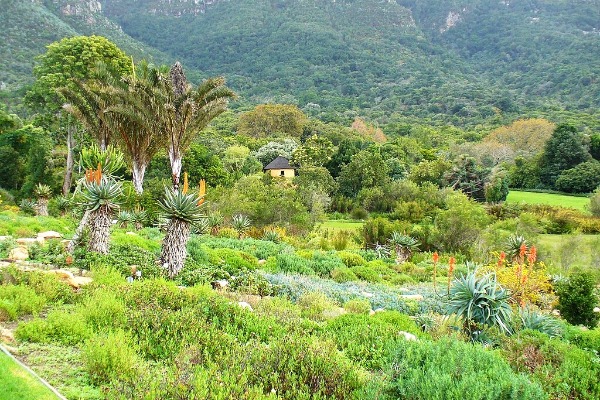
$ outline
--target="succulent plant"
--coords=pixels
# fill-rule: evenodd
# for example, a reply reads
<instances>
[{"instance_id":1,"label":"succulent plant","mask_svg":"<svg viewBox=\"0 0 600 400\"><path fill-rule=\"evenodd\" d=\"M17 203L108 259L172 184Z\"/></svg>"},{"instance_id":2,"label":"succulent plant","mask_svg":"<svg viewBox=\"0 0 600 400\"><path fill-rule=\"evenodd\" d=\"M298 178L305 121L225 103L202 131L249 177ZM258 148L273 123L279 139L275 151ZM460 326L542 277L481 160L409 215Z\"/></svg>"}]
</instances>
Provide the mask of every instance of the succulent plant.
<instances>
[{"instance_id":1,"label":"succulent plant","mask_svg":"<svg viewBox=\"0 0 600 400\"><path fill-rule=\"evenodd\" d=\"M396 253L396 262L399 264L409 259L412 253L412 251L420 245L419 241L408 235L402 234L396 231L393 231L388 242L395 251Z\"/></svg>"},{"instance_id":2,"label":"succulent plant","mask_svg":"<svg viewBox=\"0 0 600 400\"><path fill-rule=\"evenodd\" d=\"M276 243L279 243L281 239L279 234L276 230L272 229L269 229L264 231L262 238L262 240L269 241Z\"/></svg>"},{"instance_id":3,"label":"succulent plant","mask_svg":"<svg viewBox=\"0 0 600 400\"><path fill-rule=\"evenodd\" d=\"M163 216L170 219L178 219L191 224L199 221L203 216L201 211L202 207L198 205L199 197L194 193L186 194L178 190L166 189L165 194L165 198L159 204L163 212Z\"/></svg>"},{"instance_id":4,"label":"succulent plant","mask_svg":"<svg viewBox=\"0 0 600 400\"><path fill-rule=\"evenodd\" d=\"M41 198L49 199L51 197L52 193L50 186L41 183L37 183L39 184L35 187L34 192L35 195L38 199Z\"/></svg>"},{"instance_id":5,"label":"succulent plant","mask_svg":"<svg viewBox=\"0 0 600 400\"><path fill-rule=\"evenodd\" d=\"M96 169L100 164L101 166L103 175L109 177L114 177L120 169L125 168L125 163L123 153L113 146L109 146L105 151L101 151L99 147L93 143L90 147L81 149L80 165L85 170Z\"/></svg>"},{"instance_id":6,"label":"succulent plant","mask_svg":"<svg viewBox=\"0 0 600 400\"><path fill-rule=\"evenodd\" d=\"M241 214L237 214L232 217L232 221L231 223L233 228L237 231L239 236L241 238L251 225L251 222L248 216Z\"/></svg>"},{"instance_id":7,"label":"succulent plant","mask_svg":"<svg viewBox=\"0 0 600 400\"><path fill-rule=\"evenodd\" d=\"M118 207L117 198L122 194L121 184L110 178L102 177L99 183L95 181L83 183L85 190L83 193L84 203L87 209L91 211L95 211L101 207L105 206L112 211L116 210Z\"/></svg>"},{"instance_id":8,"label":"succulent plant","mask_svg":"<svg viewBox=\"0 0 600 400\"><path fill-rule=\"evenodd\" d=\"M21 211L27 214L31 215L35 215L37 206L37 204L34 200L28 199L23 199L19 204Z\"/></svg>"}]
</instances>

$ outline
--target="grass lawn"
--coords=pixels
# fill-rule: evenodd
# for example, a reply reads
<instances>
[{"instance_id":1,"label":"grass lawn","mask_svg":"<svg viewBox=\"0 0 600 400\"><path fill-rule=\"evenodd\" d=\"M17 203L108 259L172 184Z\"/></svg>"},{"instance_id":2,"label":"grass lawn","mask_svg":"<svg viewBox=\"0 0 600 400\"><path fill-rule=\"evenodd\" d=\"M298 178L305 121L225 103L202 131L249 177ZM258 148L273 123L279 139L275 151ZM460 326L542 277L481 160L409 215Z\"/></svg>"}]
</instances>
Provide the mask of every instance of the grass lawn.
<instances>
[{"instance_id":1,"label":"grass lawn","mask_svg":"<svg viewBox=\"0 0 600 400\"><path fill-rule=\"evenodd\" d=\"M319 227L324 229L339 230L353 230L360 229L364 225L364 221L348 220L328 220L319 225Z\"/></svg>"},{"instance_id":2,"label":"grass lawn","mask_svg":"<svg viewBox=\"0 0 600 400\"><path fill-rule=\"evenodd\" d=\"M0 400L29 400L33 399L42 400L56 400L57 397L28 372L8 357L7 355L0 351Z\"/></svg>"},{"instance_id":3,"label":"grass lawn","mask_svg":"<svg viewBox=\"0 0 600 400\"><path fill-rule=\"evenodd\" d=\"M508 195L507 202L512 203L519 203L523 202L529 204L542 204L554 206L559 206L573 208L584 212L588 211L584 208L589 204L589 198L585 197L579 197L549 193L543 193L520 191L511 190Z\"/></svg>"},{"instance_id":4,"label":"grass lawn","mask_svg":"<svg viewBox=\"0 0 600 400\"><path fill-rule=\"evenodd\" d=\"M535 242L538 244L540 257L549 266L551 271L555 272L566 273L572 268L577 267L589 268L600 271L600 235L566 235L544 234L536 238Z\"/></svg>"}]
</instances>

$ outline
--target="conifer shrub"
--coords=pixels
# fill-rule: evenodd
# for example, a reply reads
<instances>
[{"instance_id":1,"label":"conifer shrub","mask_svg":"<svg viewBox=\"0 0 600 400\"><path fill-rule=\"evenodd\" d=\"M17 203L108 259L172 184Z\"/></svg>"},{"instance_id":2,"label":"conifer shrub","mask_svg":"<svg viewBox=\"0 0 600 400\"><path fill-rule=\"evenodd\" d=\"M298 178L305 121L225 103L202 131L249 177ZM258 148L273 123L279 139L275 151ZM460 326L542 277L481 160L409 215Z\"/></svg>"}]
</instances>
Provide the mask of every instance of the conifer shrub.
<instances>
[{"instance_id":1,"label":"conifer shrub","mask_svg":"<svg viewBox=\"0 0 600 400\"><path fill-rule=\"evenodd\" d=\"M584 325L590 328L596 328L600 319L600 314L593 311L594 307L598 306L599 300L594 292L595 288L595 282L593 276L590 272L579 271L572 274L567 280L560 282L556 285L556 292L559 296L558 309L565 320L574 325Z\"/></svg>"}]
</instances>

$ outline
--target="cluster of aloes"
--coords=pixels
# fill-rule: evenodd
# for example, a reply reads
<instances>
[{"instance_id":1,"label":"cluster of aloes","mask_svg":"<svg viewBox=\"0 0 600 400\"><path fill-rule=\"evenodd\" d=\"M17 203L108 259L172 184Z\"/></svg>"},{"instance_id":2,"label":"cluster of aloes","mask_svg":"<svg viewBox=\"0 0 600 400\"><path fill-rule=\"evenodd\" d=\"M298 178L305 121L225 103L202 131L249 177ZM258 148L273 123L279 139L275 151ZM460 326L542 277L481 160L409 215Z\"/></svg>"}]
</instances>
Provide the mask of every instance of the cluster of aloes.
<instances>
[{"instance_id":1,"label":"cluster of aloes","mask_svg":"<svg viewBox=\"0 0 600 400\"><path fill-rule=\"evenodd\" d=\"M545 264L537 261L537 250L535 246L528 247L526 243L521 243L518 253L514 254L510 261L504 251L497 254L498 260L496 265L490 265L484 268L495 273L499 282L505 287L511 291L511 301L515 304L523 307L529 304L534 304L539 306L543 306L545 301L552 296L552 286L548 277Z\"/></svg>"}]
</instances>

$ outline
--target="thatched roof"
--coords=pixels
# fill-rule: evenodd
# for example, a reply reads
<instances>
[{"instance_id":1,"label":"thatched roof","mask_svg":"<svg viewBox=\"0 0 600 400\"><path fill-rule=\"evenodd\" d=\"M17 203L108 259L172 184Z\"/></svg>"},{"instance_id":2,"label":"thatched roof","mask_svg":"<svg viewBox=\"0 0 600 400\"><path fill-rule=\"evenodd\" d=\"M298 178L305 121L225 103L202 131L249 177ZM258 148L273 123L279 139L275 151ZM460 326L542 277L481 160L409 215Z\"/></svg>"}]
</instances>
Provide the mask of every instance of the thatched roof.
<instances>
[{"instance_id":1,"label":"thatched roof","mask_svg":"<svg viewBox=\"0 0 600 400\"><path fill-rule=\"evenodd\" d=\"M289 164L289 160L281 156L278 156L278 157L262 169L265 171L267 170L280 169L295 169Z\"/></svg>"}]
</instances>

